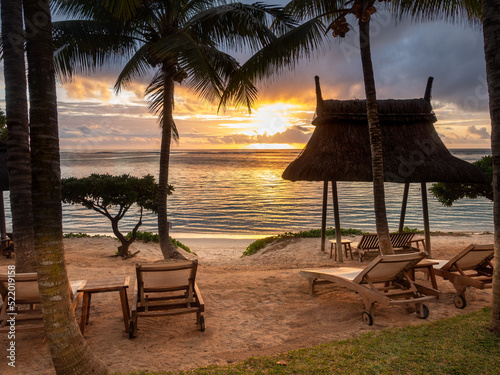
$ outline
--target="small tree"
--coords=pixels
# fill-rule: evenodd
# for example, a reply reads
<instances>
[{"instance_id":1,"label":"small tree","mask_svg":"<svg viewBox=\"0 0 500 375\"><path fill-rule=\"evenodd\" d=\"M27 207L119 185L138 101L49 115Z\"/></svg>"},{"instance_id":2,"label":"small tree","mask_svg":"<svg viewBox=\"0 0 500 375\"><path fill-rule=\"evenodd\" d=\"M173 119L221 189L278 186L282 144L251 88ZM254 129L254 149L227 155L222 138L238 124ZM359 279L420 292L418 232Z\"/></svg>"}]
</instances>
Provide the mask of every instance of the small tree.
<instances>
[{"instance_id":1,"label":"small tree","mask_svg":"<svg viewBox=\"0 0 500 375\"><path fill-rule=\"evenodd\" d=\"M492 155L487 155L472 164L481 169L488 179L489 183L439 183L433 184L429 191L445 206L451 206L457 199L466 198L474 199L478 197L484 197L492 201L493 201L493 185L492 187L493 176Z\"/></svg>"},{"instance_id":2,"label":"small tree","mask_svg":"<svg viewBox=\"0 0 500 375\"><path fill-rule=\"evenodd\" d=\"M93 174L84 178L67 178L62 180L62 202L72 204L80 204L87 208L92 209L105 216L111 221L113 232L122 244L118 248L119 255L124 258L128 258L134 256L129 251L129 246L136 240L138 229L142 223L143 210L146 209L156 212L158 199L158 185L155 181L153 176L149 175L140 178L131 176L126 174L119 176L112 176L108 174ZM140 216L138 222L132 230L132 236L127 240L125 236L121 233L118 227L119 221L123 218L133 204L136 204L140 209ZM170 184L168 190L168 194L172 194L173 188Z\"/></svg>"}]
</instances>

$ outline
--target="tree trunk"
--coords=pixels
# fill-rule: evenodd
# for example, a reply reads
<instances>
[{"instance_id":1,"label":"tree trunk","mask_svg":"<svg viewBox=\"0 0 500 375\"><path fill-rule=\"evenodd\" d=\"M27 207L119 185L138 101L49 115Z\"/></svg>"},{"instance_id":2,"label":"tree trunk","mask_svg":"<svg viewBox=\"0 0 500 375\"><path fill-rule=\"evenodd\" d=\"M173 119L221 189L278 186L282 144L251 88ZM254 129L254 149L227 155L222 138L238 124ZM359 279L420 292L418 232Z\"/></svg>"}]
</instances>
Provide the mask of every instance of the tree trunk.
<instances>
[{"instance_id":1,"label":"tree trunk","mask_svg":"<svg viewBox=\"0 0 500 375\"><path fill-rule=\"evenodd\" d=\"M28 78L30 98L31 138L33 185L33 208L38 282L39 286L45 330L55 369L57 374L105 374L106 370L104 365L97 357L93 355L80 332L70 305L70 298L62 238L62 220L59 149L56 92L53 60L52 25L48 0L24 0L24 8L27 40Z\"/></svg>"},{"instance_id":2,"label":"tree trunk","mask_svg":"<svg viewBox=\"0 0 500 375\"><path fill-rule=\"evenodd\" d=\"M165 259L174 258L183 258L181 254L176 250L170 239L169 232L169 225L167 217L167 198L169 178L169 165L171 141L172 137L174 97L174 84L173 75L169 66L165 64L162 68L164 76L163 109L162 126L162 133L160 157L159 184L158 209L158 228L160 247L163 255Z\"/></svg>"},{"instance_id":3,"label":"tree trunk","mask_svg":"<svg viewBox=\"0 0 500 375\"><path fill-rule=\"evenodd\" d=\"M36 261L35 256L32 207L31 200L31 170L29 142L27 97L26 92L26 80L24 50L24 32L22 12L22 2L15 0L1 0L3 57L4 63L6 114L8 133L8 152L7 163L9 174L9 184L13 231L15 247L15 255L16 271L20 273L29 272L35 272Z\"/></svg>"},{"instance_id":4,"label":"tree trunk","mask_svg":"<svg viewBox=\"0 0 500 375\"><path fill-rule=\"evenodd\" d=\"M494 237L495 259L500 259L500 152L500 51L498 47L500 44L500 3L496 0L482 0L482 17L488 88L491 123L491 143L493 162L493 181L494 203ZM500 267L496 266L493 277L493 293L492 310L490 322L490 329L495 333L500 334Z\"/></svg>"},{"instance_id":5,"label":"tree trunk","mask_svg":"<svg viewBox=\"0 0 500 375\"><path fill-rule=\"evenodd\" d=\"M386 214L384 187L384 176L382 146L381 131L378 114L378 108L373 70L371 58L369 28L369 22L362 22L360 18L359 22L360 40L360 48L366 97L367 115L371 150L373 182L374 204L377 232L379 239L380 247L382 254L395 254L390 242L389 231Z\"/></svg>"}]
</instances>

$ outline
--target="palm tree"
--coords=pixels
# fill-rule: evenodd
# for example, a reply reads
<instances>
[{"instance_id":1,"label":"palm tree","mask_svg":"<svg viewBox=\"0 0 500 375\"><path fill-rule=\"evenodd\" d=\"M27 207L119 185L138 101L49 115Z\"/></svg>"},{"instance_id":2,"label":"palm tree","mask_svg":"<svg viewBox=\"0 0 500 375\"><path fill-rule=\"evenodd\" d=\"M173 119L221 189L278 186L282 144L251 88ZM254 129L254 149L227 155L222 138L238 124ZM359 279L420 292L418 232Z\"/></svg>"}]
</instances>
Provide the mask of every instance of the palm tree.
<instances>
[{"instance_id":1,"label":"palm tree","mask_svg":"<svg viewBox=\"0 0 500 375\"><path fill-rule=\"evenodd\" d=\"M60 71L69 76L75 71L74 66L79 64L80 70L87 72L99 67L103 62L116 60L117 53L131 56L118 77L115 87L116 91L123 89L136 77L147 75L154 69L156 73L147 90L151 110L158 114L162 131L159 178L158 227L161 249L165 258L175 257L179 255L170 241L167 217L167 194L171 139L178 134L173 120L175 83L187 84L202 98L212 102L220 101L221 105L227 104L227 97L223 98L222 92L228 80L232 80L231 98L250 107L256 98L257 91L252 82L244 78L234 79L239 66L236 60L221 49L258 49L276 38L269 26L274 22L275 31L288 29L287 18L281 19L280 9L259 3L251 5L239 3L226 4L221 1L212 0L140 1L125 0L108 3L97 1L82 2L74 0L60 1L56 2L60 11L82 20L62 23L58 26L57 38L60 44L58 58Z\"/></svg>"},{"instance_id":2,"label":"palm tree","mask_svg":"<svg viewBox=\"0 0 500 375\"><path fill-rule=\"evenodd\" d=\"M55 77L54 73L51 16L48 0L23 0L27 40L26 46L28 65L28 82L30 98L30 114L32 165L33 182L32 189L37 272L45 330L55 369L58 374L104 374L106 370L102 362L93 355L81 334L70 306L70 300L62 237L62 218L59 145Z\"/></svg>"},{"instance_id":3,"label":"palm tree","mask_svg":"<svg viewBox=\"0 0 500 375\"><path fill-rule=\"evenodd\" d=\"M500 40L500 8L497 0L482 0L482 17L485 51L487 80L488 84L490 113L491 121L491 144L493 160L493 178L494 200L495 255L495 259L500 259L500 186L499 182L500 174L500 54L498 47ZM495 333L500 334L500 274L499 267L496 267L493 279L493 294L492 309L490 323L490 329Z\"/></svg>"},{"instance_id":4,"label":"palm tree","mask_svg":"<svg viewBox=\"0 0 500 375\"><path fill-rule=\"evenodd\" d=\"M6 110L6 117L8 132L8 157L7 161L9 173L9 183L12 219L13 232L16 250L15 262L17 272L34 272L36 263L34 245L33 218L31 200L31 170L29 144L28 117L28 111L26 91L22 3L15 0L3 0L1 4L2 42L3 50Z\"/></svg>"}]
</instances>

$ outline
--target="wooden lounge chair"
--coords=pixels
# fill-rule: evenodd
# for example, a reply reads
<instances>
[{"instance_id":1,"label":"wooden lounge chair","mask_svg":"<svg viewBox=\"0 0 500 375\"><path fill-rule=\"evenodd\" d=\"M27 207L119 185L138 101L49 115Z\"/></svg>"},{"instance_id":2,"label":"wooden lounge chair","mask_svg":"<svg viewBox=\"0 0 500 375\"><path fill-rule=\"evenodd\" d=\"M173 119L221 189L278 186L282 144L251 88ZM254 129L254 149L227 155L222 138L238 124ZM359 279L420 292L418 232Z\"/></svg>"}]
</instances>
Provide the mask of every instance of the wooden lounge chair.
<instances>
[{"instance_id":1,"label":"wooden lounge chair","mask_svg":"<svg viewBox=\"0 0 500 375\"><path fill-rule=\"evenodd\" d=\"M360 261L362 261L364 256L376 256L380 254L379 242L377 234L364 234L355 249L358 251ZM412 252L414 251L411 246L415 233L391 233L390 238L391 244L395 252Z\"/></svg>"},{"instance_id":2,"label":"wooden lounge chair","mask_svg":"<svg viewBox=\"0 0 500 375\"><path fill-rule=\"evenodd\" d=\"M129 324L129 338L135 337L137 333L137 323L138 317L149 317L176 315L190 313L196 313L196 322L198 327L201 331L205 331L204 308L204 303L199 290L195 281L198 261L179 261L177 262L159 263L143 265L137 263L136 267L137 281L131 306L131 316Z\"/></svg>"},{"instance_id":3,"label":"wooden lounge chair","mask_svg":"<svg viewBox=\"0 0 500 375\"><path fill-rule=\"evenodd\" d=\"M434 274L452 282L457 292L454 298L454 303L457 308L463 309L466 305L464 294L468 286L480 289L492 288L492 279L494 268L491 261L494 255L494 244L490 245L470 245L451 259L449 260L435 260L438 264L434 266Z\"/></svg>"},{"instance_id":4,"label":"wooden lounge chair","mask_svg":"<svg viewBox=\"0 0 500 375\"><path fill-rule=\"evenodd\" d=\"M426 256L424 252L405 254L378 256L363 269L359 268L342 267L326 269L301 270L299 274L309 281L309 293L314 294L314 285L329 282L341 285L358 293L362 296L366 309L362 314L363 320L369 325L373 325L373 312L374 304L378 303L386 307L395 304L415 304L417 316L425 320L429 315L429 309L423 302L439 298L439 291L416 283L410 278L408 271Z\"/></svg>"},{"instance_id":5,"label":"wooden lounge chair","mask_svg":"<svg viewBox=\"0 0 500 375\"><path fill-rule=\"evenodd\" d=\"M11 317L10 313L16 313L15 318L15 322L16 331L23 331L42 330L44 329L41 310L41 302L38 289L37 273L19 273L15 274L15 283L9 278L8 274L4 273L0 275L0 293L3 303L0 312L0 332L5 331L9 331L10 325L8 321ZM77 289L85 284L85 280L70 282L69 286L70 290L71 301L73 312L76 308L82 293L77 293ZM11 312L12 303L15 296L15 310Z\"/></svg>"}]
</instances>

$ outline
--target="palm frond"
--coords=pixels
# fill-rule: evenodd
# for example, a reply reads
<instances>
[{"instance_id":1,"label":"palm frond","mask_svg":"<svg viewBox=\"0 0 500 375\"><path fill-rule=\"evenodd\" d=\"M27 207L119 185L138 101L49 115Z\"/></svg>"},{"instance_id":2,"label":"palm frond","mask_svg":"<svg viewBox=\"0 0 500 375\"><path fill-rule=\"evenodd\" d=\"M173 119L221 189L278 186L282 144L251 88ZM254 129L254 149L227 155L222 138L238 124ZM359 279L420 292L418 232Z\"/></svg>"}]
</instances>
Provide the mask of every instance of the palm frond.
<instances>
[{"instance_id":1,"label":"palm frond","mask_svg":"<svg viewBox=\"0 0 500 375\"><path fill-rule=\"evenodd\" d=\"M434 0L428 1L418 0L414 1L404 0L395 0L390 6L392 12L397 15L399 20L405 20L410 19L417 22L440 21L477 26L481 24L481 14L482 8L480 0Z\"/></svg>"},{"instance_id":2,"label":"palm frond","mask_svg":"<svg viewBox=\"0 0 500 375\"><path fill-rule=\"evenodd\" d=\"M143 5L144 1L140 0L87 0L83 1L79 0L52 0L53 13L77 18L87 18L98 19L102 16L111 16L117 20L124 21L130 21L136 16Z\"/></svg>"},{"instance_id":3,"label":"palm frond","mask_svg":"<svg viewBox=\"0 0 500 375\"><path fill-rule=\"evenodd\" d=\"M336 13L342 9L346 7L347 0L292 0L285 6L284 10L289 13L303 20L317 17L326 16Z\"/></svg>"},{"instance_id":4,"label":"palm frond","mask_svg":"<svg viewBox=\"0 0 500 375\"><path fill-rule=\"evenodd\" d=\"M118 93L131 82L133 78L145 75L150 72L151 65L148 60L149 50L149 45L145 44L140 47L124 66L118 77L114 87L115 92Z\"/></svg>"},{"instance_id":5,"label":"palm frond","mask_svg":"<svg viewBox=\"0 0 500 375\"><path fill-rule=\"evenodd\" d=\"M164 89L165 77L162 71L158 70L148 86L145 91L145 94L147 98L149 110L152 113L156 114L158 117L158 123L161 125L163 121ZM179 138L179 132L174 121L172 124L172 136L174 141L178 142Z\"/></svg>"},{"instance_id":6,"label":"palm frond","mask_svg":"<svg viewBox=\"0 0 500 375\"><path fill-rule=\"evenodd\" d=\"M256 50L275 39L275 33L282 33L290 29L296 25L292 17L284 13L280 7L271 6L260 3L251 4L233 3L210 8L193 16L183 28L205 42L212 41L223 48L227 48L239 50L243 50L247 49ZM274 21L275 23L274 31L270 29Z\"/></svg>"},{"instance_id":7,"label":"palm frond","mask_svg":"<svg viewBox=\"0 0 500 375\"><path fill-rule=\"evenodd\" d=\"M104 65L116 64L133 52L136 42L134 38L127 34L123 28L116 24L105 22L81 20L76 20L72 21L62 21L53 23L53 37L55 50L54 61L56 72L59 78L64 81L70 79L75 73L87 73L95 71L99 69Z\"/></svg>"},{"instance_id":8,"label":"palm frond","mask_svg":"<svg viewBox=\"0 0 500 375\"><path fill-rule=\"evenodd\" d=\"M196 78L197 85L194 86L194 89L200 96L212 102L215 98L219 98L223 89L223 84L207 52L210 48L199 44L188 34L184 32L178 32L164 38L152 45L150 50L159 61L169 61L174 64L184 71L190 79Z\"/></svg>"}]
</instances>

